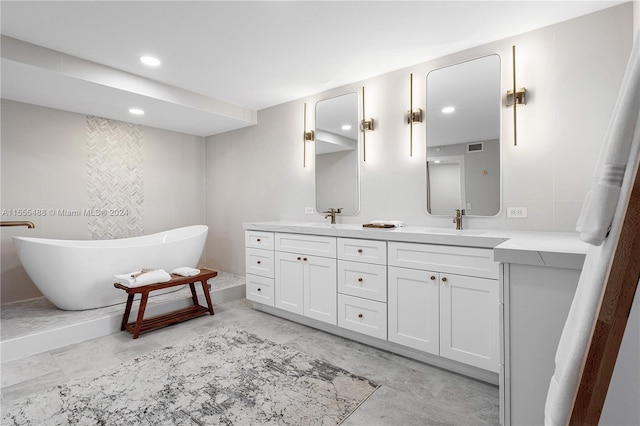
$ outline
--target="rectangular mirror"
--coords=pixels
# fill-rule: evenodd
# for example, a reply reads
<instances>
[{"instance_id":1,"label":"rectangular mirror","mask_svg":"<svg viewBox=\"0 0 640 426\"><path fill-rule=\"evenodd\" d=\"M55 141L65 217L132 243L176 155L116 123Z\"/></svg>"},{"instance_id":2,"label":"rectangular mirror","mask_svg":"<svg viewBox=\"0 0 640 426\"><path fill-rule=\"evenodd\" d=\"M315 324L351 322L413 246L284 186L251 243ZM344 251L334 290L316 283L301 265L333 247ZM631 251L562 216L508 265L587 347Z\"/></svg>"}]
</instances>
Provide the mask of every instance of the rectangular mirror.
<instances>
[{"instance_id":1,"label":"rectangular mirror","mask_svg":"<svg viewBox=\"0 0 640 426\"><path fill-rule=\"evenodd\" d=\"M329 208L342 209L341 214L357 214L359 210L359 165L358 142L358 93L350 93L344 95L320 101L316 103L315 136L315 171L316 211L325 213Z\"/></svg>"},{"instance_id":2,"label":"rectangular mirror","mask_svg":"<svg viewBox=\"0 0 640 426\"><path fill-rule=\"evenodd\" d=\"M493 216L499 214L501 207L501 172L500 127L501 94L500 83L500 58L495 54L432 71L427 76L427 100L426 111L427 133L427 212L433 215L454 215L456 209L464 210L467 216Z\"/></svg>"}]
</instances>

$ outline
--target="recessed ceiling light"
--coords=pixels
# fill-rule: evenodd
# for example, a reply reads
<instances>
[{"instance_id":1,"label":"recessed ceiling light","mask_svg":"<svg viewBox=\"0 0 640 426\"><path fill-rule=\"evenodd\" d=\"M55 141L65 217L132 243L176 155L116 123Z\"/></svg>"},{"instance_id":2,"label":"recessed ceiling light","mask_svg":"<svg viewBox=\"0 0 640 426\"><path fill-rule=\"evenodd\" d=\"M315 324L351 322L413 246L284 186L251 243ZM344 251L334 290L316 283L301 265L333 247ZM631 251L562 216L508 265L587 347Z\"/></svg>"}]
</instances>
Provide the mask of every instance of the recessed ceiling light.
<instances>
[{"instance_id":1,"label":"recessed ceiling light","mask_svg":"<svg viewBox=\"0 0 640 426\"><path fill-rule=\"evenodd\" d=\"M352 126L348 124L345 124L341 126L342 130L351 130Z\"/></svg>"},{"instance_id":2,"label":"recessed ceiling light","mask_svg":"<svg viewBox=\"0 0 640 426\"><path fill-rule=\"evenodd\" d=\"M131 114L138 115L144 115L144 110L137 108L130 108L129 111Z\"/></svg>"},{"instance_id":3,"label":"recessed ceiling light","mask_svg":"<svg viewBox=\"0 0 640 426\"><path fill-rule=\"evenodd\" d=\"M144 64L150 66L159 66L161 62L160 61L160 60L154 57L150 56L142 56L141 58L140 56L140 61Z\"/></svg>"},{"instance_id":4,"label":"recessed ceiling light","mask_svg":"<svg viewBox=\"0 0 640 426\"><path fill-rule=\"evenodd\" d=\"M447 106L449 107L445 107L442 109L442 113L447 114L453 113L455 111L455 107L451 106Z\"/></svg>"}]
</instances>

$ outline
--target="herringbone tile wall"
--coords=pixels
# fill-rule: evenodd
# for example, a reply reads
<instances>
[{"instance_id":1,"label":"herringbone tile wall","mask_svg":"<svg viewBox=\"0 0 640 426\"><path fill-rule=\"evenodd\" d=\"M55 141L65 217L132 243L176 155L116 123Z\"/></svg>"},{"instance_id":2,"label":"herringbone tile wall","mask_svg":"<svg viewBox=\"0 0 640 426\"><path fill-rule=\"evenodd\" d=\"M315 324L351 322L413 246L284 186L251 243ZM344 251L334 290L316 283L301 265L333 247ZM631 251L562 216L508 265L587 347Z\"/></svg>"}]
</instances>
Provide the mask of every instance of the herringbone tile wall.
<instances>
[{"instance_id":1,"label":"herringbone tile wall","mask_svg":"<svg viewBox=\"0 0 640 426\"><path fill-rule=\"evenodd\" d=\"M142 235L144 231L143 150L143 126L91 116L87 116L87 149L88 153L87 168L87 184L88 206L90 213L87 217L89 239L108 239L132 237Z\"/></svg>"}]
</instances>

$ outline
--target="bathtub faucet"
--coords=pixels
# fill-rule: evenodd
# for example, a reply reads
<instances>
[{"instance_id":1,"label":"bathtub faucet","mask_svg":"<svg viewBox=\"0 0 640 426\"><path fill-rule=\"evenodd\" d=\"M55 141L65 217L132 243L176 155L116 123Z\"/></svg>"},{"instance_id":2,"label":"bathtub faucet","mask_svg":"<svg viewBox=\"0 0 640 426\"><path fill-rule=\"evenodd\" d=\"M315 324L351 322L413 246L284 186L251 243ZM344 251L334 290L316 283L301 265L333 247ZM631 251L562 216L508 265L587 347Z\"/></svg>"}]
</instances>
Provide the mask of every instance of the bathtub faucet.
<instances>
[{"instance_id":1,"label":"bathtub faucet","mask_svg":"<svg viewBox=\"0 0 640 426\"><path fill-rule=\"evenodd\" d=\"M27 221L0 221L0 226L4 227L5 226L24 226L28 228L35 228L35 226L33 222Z\"/></svg>"}]
</instances>

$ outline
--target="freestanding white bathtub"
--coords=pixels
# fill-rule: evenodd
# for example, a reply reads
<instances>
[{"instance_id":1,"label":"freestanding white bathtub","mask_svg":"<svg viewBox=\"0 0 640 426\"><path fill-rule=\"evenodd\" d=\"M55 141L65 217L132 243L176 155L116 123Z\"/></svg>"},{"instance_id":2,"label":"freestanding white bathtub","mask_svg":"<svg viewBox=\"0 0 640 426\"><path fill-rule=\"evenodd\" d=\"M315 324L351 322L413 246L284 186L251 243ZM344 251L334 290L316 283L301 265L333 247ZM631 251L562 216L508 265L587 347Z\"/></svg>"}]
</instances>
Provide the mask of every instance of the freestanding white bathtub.
<instances>
[{"instance_id":1,"label":"freestanding white bathtub","mask_svg":"<svg viewBox=\"0 0 640 426\"><path fill-rule=\"evenodd\" d=\"M139 237L111 240L60 240L24 237L13 237L18 256L25 270L42 294L57 307L64 310L81 310L97 308L125 302L127 293L113 287L114 275L127 273L145 268L164 269L168 272L180 266L196 267L203 251L208 229L206 225L195 225ZM175 287L166 290L176 291ZM161 294L160 290L153 294Z\"/></svg>"}]
</instances>

